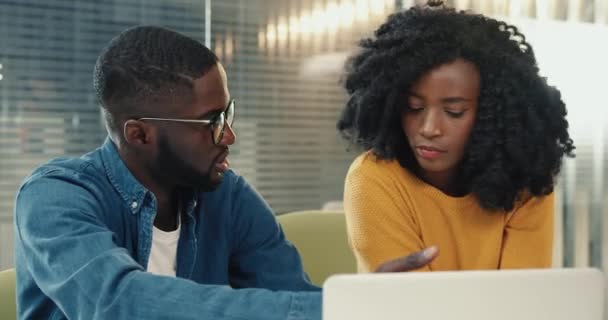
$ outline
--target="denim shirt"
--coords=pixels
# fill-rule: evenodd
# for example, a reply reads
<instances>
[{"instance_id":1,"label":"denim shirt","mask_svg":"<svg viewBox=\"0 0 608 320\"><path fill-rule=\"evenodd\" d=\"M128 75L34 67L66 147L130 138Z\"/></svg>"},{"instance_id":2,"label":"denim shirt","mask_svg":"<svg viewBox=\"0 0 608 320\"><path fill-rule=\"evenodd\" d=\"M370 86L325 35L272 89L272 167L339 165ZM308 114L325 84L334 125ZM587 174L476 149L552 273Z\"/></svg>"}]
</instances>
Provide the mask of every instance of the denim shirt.
<instances>
[{"instance_id":1,"label":"denim shirt","mask_svg":"<svg viewBox=\"0 0 608 320\"><path fill-rule=\"evenodd\" d=\"M312 285L303 270L301 260L295 248L287 241L270 208L261 197L244 179L230 170L214 192L183 191L181 200L186 204L178 246L176 278L145 273L151 246L153 221L156 213L155 196L138 182L123 163L114 144L107 138L103 146L79 158L54 160L38 168L23 183L16 198L15 215L15 260L17 275L17 303L19 319L157 319L280 320L321 319L321 290Z\"/></svg>"}]
</instances>

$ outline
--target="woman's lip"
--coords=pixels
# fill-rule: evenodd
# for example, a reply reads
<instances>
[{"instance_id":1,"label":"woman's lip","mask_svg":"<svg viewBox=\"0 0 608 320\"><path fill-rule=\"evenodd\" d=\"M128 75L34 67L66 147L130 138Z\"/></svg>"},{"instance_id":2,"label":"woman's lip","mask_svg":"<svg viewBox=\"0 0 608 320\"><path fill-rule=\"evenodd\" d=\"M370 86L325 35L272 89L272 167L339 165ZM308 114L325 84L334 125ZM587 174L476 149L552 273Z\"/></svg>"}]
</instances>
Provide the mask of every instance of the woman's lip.
<instances>
[{"instance_id":1,"label":"woman's lip","mask_svg":"<svg viewBox=\"0 0 608 320\"><path fill-rule=\"evenodd\" d=\"M446 151L430 146L423 145L419 145L415 147L418 149L430 151L437 152L444 152Z\"/></svg>"},{"instance_id":2,"label":"woman's lip","mask_svg":"<svg viewBox=\"0 0 608 320\"><path fill-rule=\"evenodd\" d=\"M425 159L429 160L433 160L441 156L441 154L445 152L435 148L424 146L418 146L420 147L416 147L416 151L419 156Z\"/></svg>"}]
</instances>

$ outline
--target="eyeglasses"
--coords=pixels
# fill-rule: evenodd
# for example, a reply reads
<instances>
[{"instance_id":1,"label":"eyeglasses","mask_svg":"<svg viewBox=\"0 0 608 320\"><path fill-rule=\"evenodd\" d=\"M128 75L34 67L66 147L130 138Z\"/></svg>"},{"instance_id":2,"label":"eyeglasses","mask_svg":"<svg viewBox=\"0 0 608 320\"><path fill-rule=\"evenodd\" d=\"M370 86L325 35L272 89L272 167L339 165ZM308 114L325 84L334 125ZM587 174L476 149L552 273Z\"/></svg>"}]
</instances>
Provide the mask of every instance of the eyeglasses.
<instances>
[{"instance_id":1,"label":"eyeglasses","mask_svg":"<svg viewBox=\"0 0 608 320\"><path fill-rule=\"evenodd\" d=\"M226 108L218 115L212 119L203 119L199 120L193 119L183 119L161 118L157 118L147 117L136 119L138 120L167 121L174 122L187 123L191 123L200 124L206 126L210 126L213 137L214 144L219 145L222 141L226 124L232 127L234 119L235 107L235 100L231 99L228 104Z\"/></svg>"}]
</instances>

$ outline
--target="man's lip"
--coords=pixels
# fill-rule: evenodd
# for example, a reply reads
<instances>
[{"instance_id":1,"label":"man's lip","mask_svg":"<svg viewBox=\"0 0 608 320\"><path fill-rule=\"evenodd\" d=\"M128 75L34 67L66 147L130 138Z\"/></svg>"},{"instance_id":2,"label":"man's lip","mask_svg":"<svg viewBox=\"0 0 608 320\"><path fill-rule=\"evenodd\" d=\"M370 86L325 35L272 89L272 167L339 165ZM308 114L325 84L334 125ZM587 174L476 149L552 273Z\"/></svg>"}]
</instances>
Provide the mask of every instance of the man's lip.
<instances>
[{"instance_id":1,"label":"man's lip","mask_svg":"<svg viewBox=\"0 0 608 320\"><path fill-rule=\"evenodd\" d=\"M216 159L215 166L214 164L215 170L216 170L220 173L222 173L228 170L230 165L228 160L227 157L229 153L229 152L227 148L224 152L219 155Z\"/></svg>"},{"instance_id":2,"label":"man's lip","mask_svg":"<svg viewBox=\"0 0 608 320\"><path fill-rule=\"evenodd\" d=\"M227 148L224 152L219 155L216 159L216 163L221 163L225 161L229 154L229 150Z\"/></svg>"}]
</instances>

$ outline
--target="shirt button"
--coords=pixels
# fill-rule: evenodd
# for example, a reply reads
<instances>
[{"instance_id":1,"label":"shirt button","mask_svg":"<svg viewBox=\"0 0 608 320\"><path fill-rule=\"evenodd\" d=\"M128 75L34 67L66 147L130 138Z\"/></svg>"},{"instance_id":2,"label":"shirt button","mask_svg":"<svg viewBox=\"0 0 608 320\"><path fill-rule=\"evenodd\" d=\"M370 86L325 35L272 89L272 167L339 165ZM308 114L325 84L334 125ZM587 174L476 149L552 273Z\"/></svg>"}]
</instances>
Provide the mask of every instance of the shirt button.
<instances>
[{"instance_id":1,"label":"shirt button","mask_svg":"<svg viewBox=\"0 0 608 320\"><path fill-rule=\"evenodd\" d=\"M138 204L135 200L131 205L132 209L136 209L138 206Z\"/></svg>"}]
</instances>

